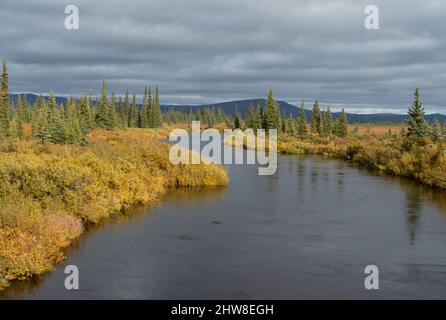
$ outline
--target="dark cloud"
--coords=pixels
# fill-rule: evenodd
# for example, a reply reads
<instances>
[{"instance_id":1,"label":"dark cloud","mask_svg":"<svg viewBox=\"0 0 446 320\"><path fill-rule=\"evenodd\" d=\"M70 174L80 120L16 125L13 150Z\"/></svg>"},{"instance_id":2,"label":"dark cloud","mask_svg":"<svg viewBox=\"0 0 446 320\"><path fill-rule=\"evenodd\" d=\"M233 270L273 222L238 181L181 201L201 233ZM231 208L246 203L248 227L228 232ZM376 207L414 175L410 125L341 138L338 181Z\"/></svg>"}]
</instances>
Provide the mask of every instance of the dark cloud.
<instances>
[{"instance_id":1,"label":"dark cloud","mask_svg":"<svg viewBox=\"0 0 446 320\"><path fill-rule=\"evenodd\" d=\"M26 1L22 0L2 0L0 15L0 57L9 60L12 91L47 92L51 90L59 94L98 93L102 79L107 79L110 89L121 92L127 89L139 93L145 84L160 84L163 103L201 103L264 96L270 86L278 98L292 102L317 98L324 103L339 107L343 104L351 110L364 112L405 110L410 102L413 89L419 85L428 111L446 112L445 102L446 64L444 57L446 42L444 35L446 4L443 0L430 0L421 2L413 0L373 1L380 9L380 29L371 31L364 28L364 8L371 2L356 0L318 0L314 1L276 0L238 1L173 0L105 1L71 0L68 4L57 0ZM64 27L64 7L70 4L78 5L80 12L80 29L68 31Z\"/></svg>"}]
</instances>

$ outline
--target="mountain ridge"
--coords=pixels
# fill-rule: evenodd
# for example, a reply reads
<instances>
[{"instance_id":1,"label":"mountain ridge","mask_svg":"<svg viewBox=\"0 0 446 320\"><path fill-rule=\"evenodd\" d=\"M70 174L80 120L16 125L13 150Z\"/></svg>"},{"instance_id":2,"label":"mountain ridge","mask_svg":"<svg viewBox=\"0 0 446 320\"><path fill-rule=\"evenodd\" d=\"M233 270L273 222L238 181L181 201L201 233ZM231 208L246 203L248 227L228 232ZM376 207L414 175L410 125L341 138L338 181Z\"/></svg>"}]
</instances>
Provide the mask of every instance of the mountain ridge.
<instances>
[{"instance_id":1,"label":"mountain ridge","mask_svg":"<svg viewBox=\"0 0 446 320\"><path fill-rule=\"evenodd\" d=\"M206 108L221 108L226 114L233 115L235 114L237 109L242 115L246 114L247 107L252 104L255 108L258 104L264 107L266 100L262 98L257 99L251 99L227 101L216 103L196 105L184 105L162 104L160 106L163 112L172 111L176 111L187 112L200 110ZM372 113L368 114L352 113L346 112L347 116L350 123L388 123L399 124L407 121L408 115L404 114L386 113ZM288 115L298 116L300 112L300 108L287 102L278 100L280 110L283 114ZM17 100L18 95L25 96L29 104L33 104L39 95L28 93L22 94L11 94L10 96L13 101ZM442 122L446 122L446 115L437 113L432 114L426 114L426 120L430 122L434 121L436 119ZM56 101L58 104L67 103L68 97L56 96ZM313 115L311 110L305 109L305 113L308 120ZM339 116L339 112L332 112L334 120ZM49 96L41 96L47 100Z\"/></svg>"}]
</instances>

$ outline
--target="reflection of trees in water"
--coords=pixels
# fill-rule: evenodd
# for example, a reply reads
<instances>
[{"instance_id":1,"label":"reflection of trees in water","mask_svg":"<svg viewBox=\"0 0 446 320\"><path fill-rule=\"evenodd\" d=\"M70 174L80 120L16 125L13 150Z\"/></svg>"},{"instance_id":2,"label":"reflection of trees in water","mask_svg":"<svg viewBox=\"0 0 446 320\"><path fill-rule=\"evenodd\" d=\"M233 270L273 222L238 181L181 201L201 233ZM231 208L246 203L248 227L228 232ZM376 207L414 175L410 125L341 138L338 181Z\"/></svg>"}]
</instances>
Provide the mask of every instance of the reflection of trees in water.
<instances>
[{"instance_id":1,"label":"reflection of trees in water","mask_svg":"<svg viewBox=\"0 0 446 320\"><path fill-rule=\"evenodd\" d=\"M415 244L417 234L419 230L420 221L422 213L423 202L428 203L433 203L438 207L440 212L446 216L446 191L419 184L416 181L404 178L396 177L391 177L380 174L383 178L393 181L404 189L406 196L406 222L408 230L408 236L411 244Z\"/></svg>"},{"instance_id":2,"label":"reflection of trees in water","mask_svg":"<svg viewBox=\"0 0 446 320\"><path fill-rule=\"evenodd\" d=\"M173 188L169 190L160 203L157 203L158 206L162 206L165 202L174 202L180 204L195 205L204 201L213 201L220 198L224 193L226 186L215 186L213 187L204 187L182 188Z\"/></svg>"},{"instance_id":3,"label":"reflection of trees in water","mask_svg":"<svg viewBox=\"0 0 446 320\"><path fill-rule=\"evenodd\" d=\"M338 194L340 195L344 193L345 175L346 165L344 162L338 161L337 160L335 169L336 173L336 182Z\"/></svg>"},{"instance_id":4,"label":"reflection of trees in water","mask_svg":"<svg viewBox=\"0 0 446 320\"><path fill-rule=\"evenodd\" d=\"M416 239L416 235L418 231L422 214L422 208L423 202L431 202L436 204L442 214L446 215L446 191L432 188L427 186L420 185L415 182L405 179L397 178L398 181L403 187L406 192L406 202L407 216L406 218L409 235L409 240L411 244L415 244Z\"/></svg>"},{"instance_id":5,"label":"reflection of trees in water","mask_svg":"<svg viewBox=\"0 0 446 320\"><path fill-rule=\"evenodd\" d=\"M96 224L89 224L85 227L85 231L81 234L79 238L72 242L68 248L64 252L67 257L78 251L83 246L90 236L99 231L114 229L119 227L123 224L132 224L137 223L143 219L149 213L151 208L159 207L166 203L171 201L183 205L189 205L193 206L205 199L206 201L218 199L223 194L226 187L210 187L188 188L170 188L167 193L160 202L155 203L150 206L136 206L124 212L114 214ZM49 274L37 276L21 281L15 281L5 290L0 292L0 299L19 299L38 291Z\"/></svg>"},{"instance_id":6,"label":"reflection of trees in water","mask_svg":"<svg viewBox=\"0 0 446 320\"><path fill-rule=\"evenodd\" d=\"M410 192L406 192L406 204L407 214L406 218L409 235L410 244L415 244L416 236L419 226L419 221L422 213L421 210L421 204L422 200L419 192L412 192L408 191Z\"/></svg>"},{"instance_id":7,"label":"reflection of trees in water","mask_svg":"<svg viewBox=\"0 0 446 320\"><path fill-rule=\"evenodd\" d=\"M40 287L43 283L45 279L45 276L36 276L32 278L22 281L16 281L12 283L12 285L5 290L0 292L0 300L4 300L19 299L23 298L26 294L31 294L39 290Z\"/></svg>"},{"instance_id":8,"label":"reflection of trees in water","mask_svg":"<svg viewBox=\"0 0 446 320\"><path fill-rule=\"evenodd\" d=\"M317 167L312 167L311 170L311 180L312 190L315 191L317 187L317 185L319 174L319 168Z\"/></svg>"},{"instance_id":9,"label":"reflection of trees in water","mask_svg":"<svg viewBox=\"0 0 446 320\"><path fill-rule=\"evenodd\" d=\"M306 167L305 160L303 159L299 159L297 167L298 183L298 188L300 193L302 193L304 190L305 179L306 171Z\"/></svg>"},{"instance_id":10,"label":"reflection of trees in water","mask_svg":"<svg viewBox=\"0 0 446 320\"><path fill-rule=\"evenodd\" d=\"M344 191L344 180L345 176L344 172L339 171L338 173L337 171L337 189L339 194L342 194Z\"/></svg>"},{"instance_id":11,"label":"reflection of trees in water","mask_svg":"<svg viewBox=\"0 0 446 320\"><path fill-rule=\"evenodd\" d=\"M281 173L280 170L280 165L278 164L277 170L275 174L271 175L261 176L261 178L265 178L267 182L266 186L268 192L272 193L276 191L278 180Z\"/></svg>"}]
</instances>

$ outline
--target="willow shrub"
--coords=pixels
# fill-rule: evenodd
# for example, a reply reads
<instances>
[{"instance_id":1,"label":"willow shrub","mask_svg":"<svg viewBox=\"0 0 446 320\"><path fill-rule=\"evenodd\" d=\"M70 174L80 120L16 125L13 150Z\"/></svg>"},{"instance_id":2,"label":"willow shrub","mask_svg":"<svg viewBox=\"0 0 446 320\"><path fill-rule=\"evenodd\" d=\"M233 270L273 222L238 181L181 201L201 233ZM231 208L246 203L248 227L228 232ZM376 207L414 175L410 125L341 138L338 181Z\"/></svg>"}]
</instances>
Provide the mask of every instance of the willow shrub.
<instances>
[{"instance_id":1,"label":"willow shrub","mask_svg":"<svg viewBox=\"0 0 446 320\"><path fill-rule=\"evenodd\" d=\"M318 137L314 136L304 139L300 139L286 135L280 135L278 143L278 151L282 153L291 154L312 154L347 160L361 167L380 171L397 176L412 178L424 184L443 189L446 189L446 152L445 145L433 141L429 139L425 139L407 151L401 138L395 137L381 137L370 135L359 135L342 138L332 136L326 137Z\"/></svg>"},{"instance_id":2,"label":"willow shrub","mask_svg":"<svg viewBox=\"0 0 446 320\"><path fill-rule=\"evenodd\" d=\"M3 146L0 156L0 288L5 287L12 279L22 279L51 270L53 264L63 259L62 249L68 246L70 242L81 234L83 227L86 223L95 223L115 212L123 211L133 205L146 204L159 200L169 187L184 187L226 185L228 181L227 173L221 166L204 164L185 166L173 166L168 160L169 146L157 140L165 133L160 130L146 130L130 129L126 131L114 132L96 131L91 134L89 147L53 145L44 145L33 142L20 142L14 145Z\"/></svg>"}]
</instances>

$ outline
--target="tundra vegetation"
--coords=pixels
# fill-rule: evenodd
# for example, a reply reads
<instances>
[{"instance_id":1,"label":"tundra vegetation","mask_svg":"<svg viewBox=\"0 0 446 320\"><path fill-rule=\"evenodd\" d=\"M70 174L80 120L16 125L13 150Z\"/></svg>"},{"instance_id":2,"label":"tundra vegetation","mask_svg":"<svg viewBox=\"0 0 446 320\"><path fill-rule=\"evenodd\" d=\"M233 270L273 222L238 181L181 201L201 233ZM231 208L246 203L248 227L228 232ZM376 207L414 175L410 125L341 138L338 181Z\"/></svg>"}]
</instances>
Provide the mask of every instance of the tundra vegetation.
<instances>
[{"instance_id":1,"label":"tundra vegetation","mask_svg":"<svg viewBox=\"0 0 446 320\"><path fill-rule=\"evenodd\" d=\"M396 126L349 125L344 109L335 120L328 106L323 108L315 100L311 119L306 118L303 101L297 118L282 113L270 90L264 107L250 105L244 115L237 110L234 115L225 114L219 107L183 112L172 110L161 112L158 88L145 87L141 103L137 103L135 94L109 95L104 81L100 97L94 100L88 95L68 99L66 103L58 103L53 94L45 98L41 96L31 105L23 95L12 101L9 94L9 80L6 63L3 61L0 92L0 289L6 287L13 279L23 279L50 271L53 265L63 259L63 249L82 232L86 224L93 223L138 204L148 204L158 200L171 187L213 186L228 184L227 172L218 165L172 165L169 160L169 145L158 140L167 137L170 128L186 128L196 119L206 127L252 129L278 129L278 151L287 154L313 154L343 159L363 167L381 171L392 175L412 178L433 187L446 188L445 124L426 122L418 88L415 92L412 105L409 110L410 122Z\"/></svg>"},{"instance_id":2,"label":"tundra vegetation","mask_svg":"<svg viewBox=\"0 0 446 320\"><path fill-rule=\"evenodd\" d=\"M63 249L79 236L87 223L96 223L112 214L121 212L135 205L145 205L158 201L169 188L226 185L229 181L224 168L216 165L172 165L169 160L169 144L158 141L169 133L167 128L154 128L161 125L157 89L153 98L148 88L145 93L143 106L137 109L134 97L131 105L125 97L120 111L120 98L117 104L107 97L105 82L99 102L93 106L88 97L83 97L79 100L70 99L65 107L57 105L54 96L50 96L49 100L39 99L34 106L29 106L22 98L14 103L9 102L7 68L3 62L0 99L0 290L8 286L13 279L24 279L50 271L53 265L63 259ZM127 128L134 125L143 129Z\"/></svg>"},{"instance_id":3,"label":"tundra vegetation","mask_svg":"<svg viewBox=\"0 0 446 320\"><path fill-rule=\"evenodd\" d=\"M314 102L311 119L307 120L305 114L303 101L299 117L295 118L279 114L278 127L280 132L277 148L278 152L286 154L310 154L342 159L362 167L379 171L387 174L414 179L424 184L441 189L446 189L446 124L435 121L430 124L426 122L424 108L421 102L419 88L414 91L413 102L408 111L409 119L406 124L390 126L386 125L349 125L344 108L340 113L338 118L334 121L329 106L321 111L318 101ZM255 121L254 114L250 106L245 119L239 127L246 128L269 128L268 121ZM269 106L276 104L270 93L264 110L278 110ZM260 111L261 119L268 117L265 112Z\"/></svg>"}]
</instances>

